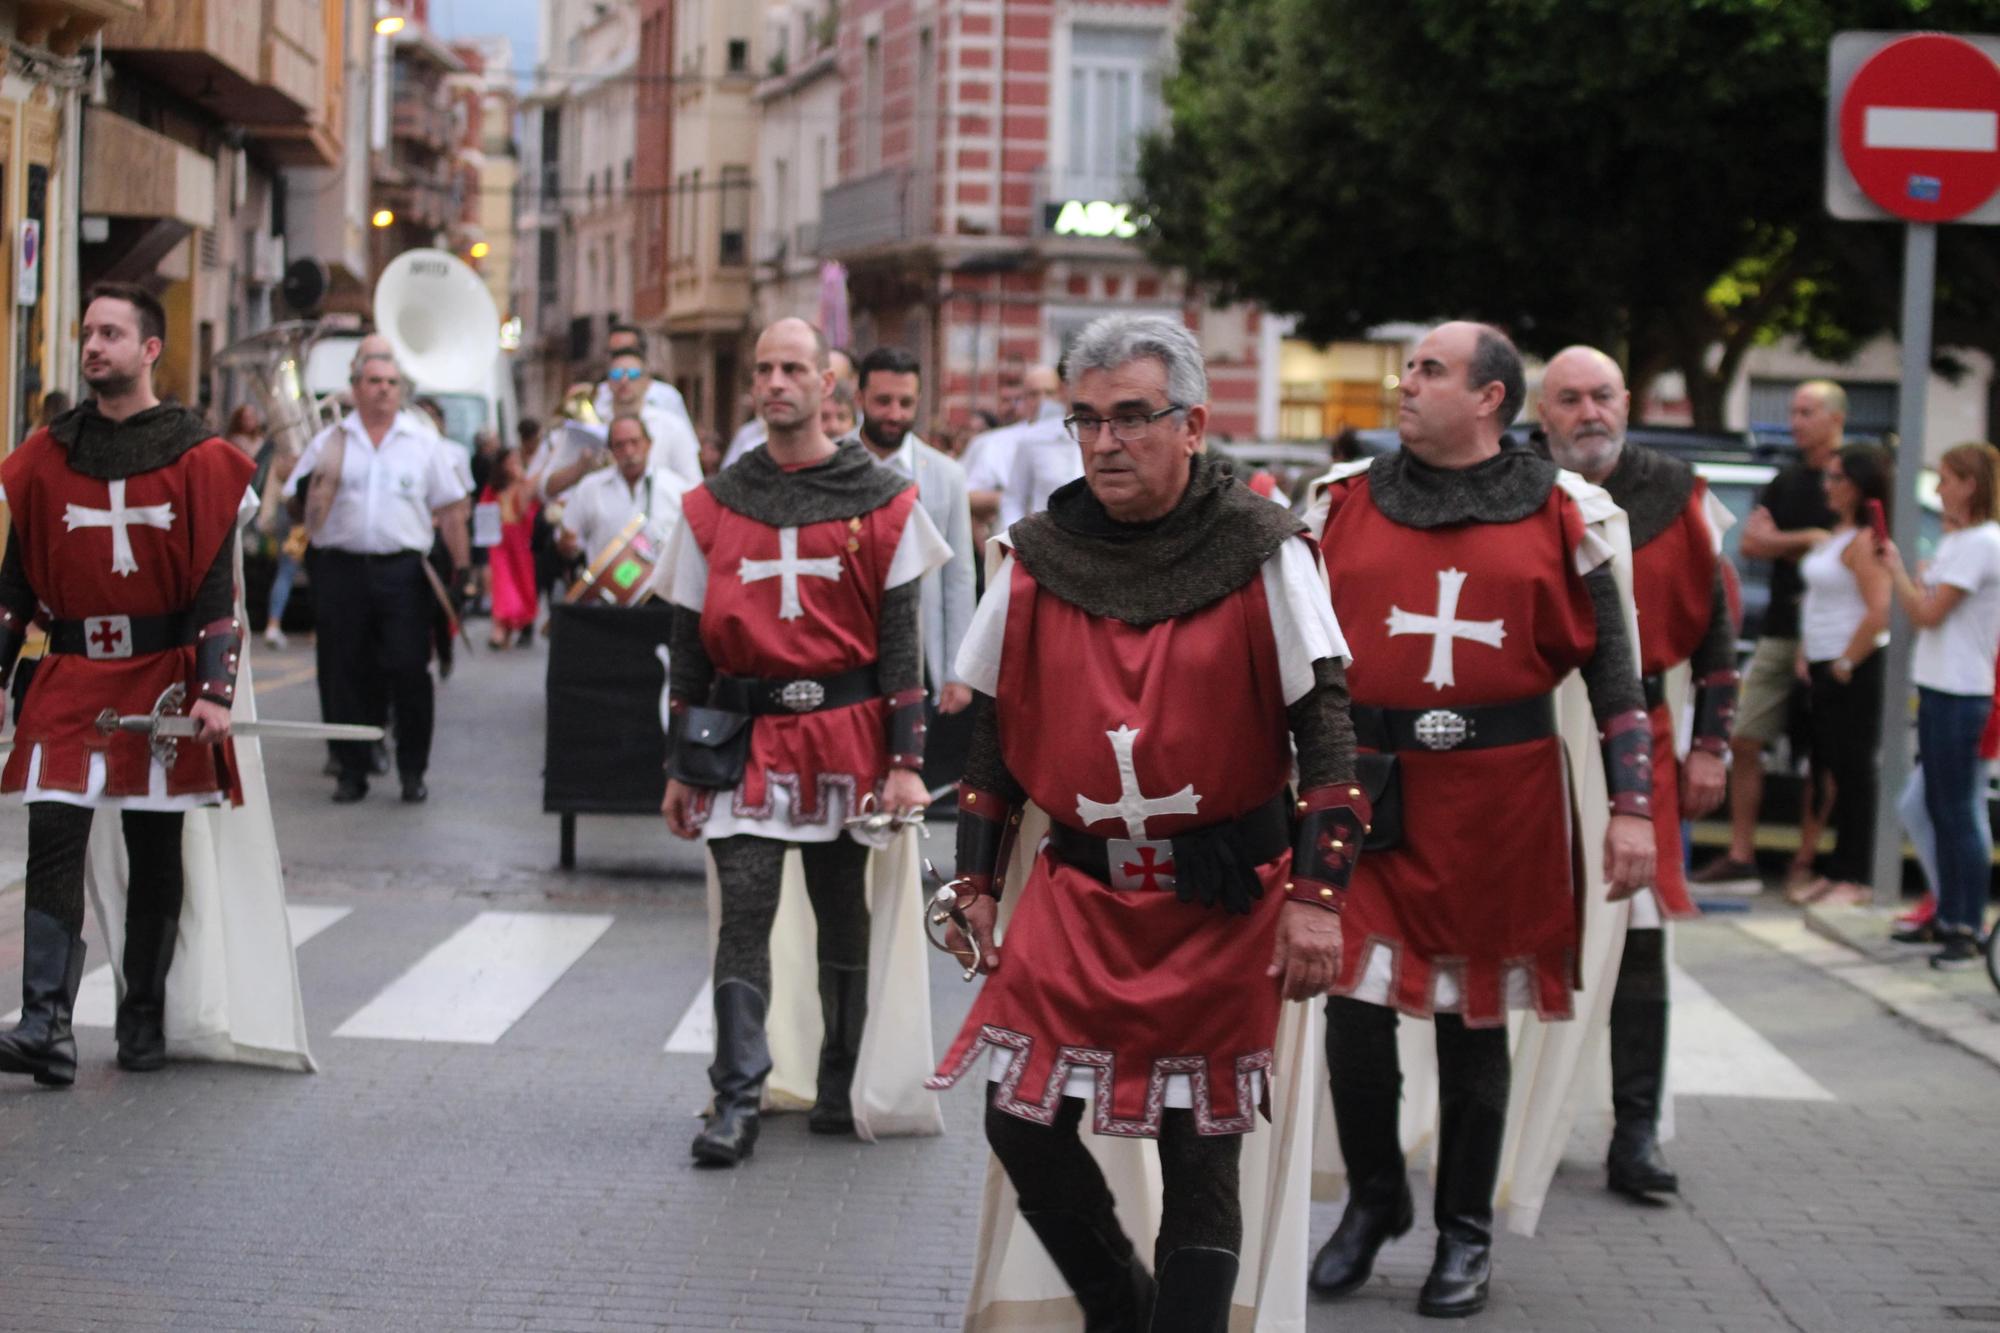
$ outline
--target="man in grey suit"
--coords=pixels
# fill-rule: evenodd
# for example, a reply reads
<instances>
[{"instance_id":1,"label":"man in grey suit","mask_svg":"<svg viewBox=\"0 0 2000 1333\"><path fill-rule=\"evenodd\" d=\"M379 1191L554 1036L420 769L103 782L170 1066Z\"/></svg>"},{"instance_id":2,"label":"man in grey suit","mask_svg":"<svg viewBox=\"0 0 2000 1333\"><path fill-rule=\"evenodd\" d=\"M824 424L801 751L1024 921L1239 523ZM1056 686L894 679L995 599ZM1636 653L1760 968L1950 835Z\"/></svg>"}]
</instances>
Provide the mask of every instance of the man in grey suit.
<instances>
[{"instance_id":1,"label":"man in grey suit","mask_svg":"<svg viewBox=\"0 0 2000 1333\"><path fill-rule=\"evenodd\" d=\"M920 365L912 353L897 347L880 347L865 356L858 365L858 396L862 419L859 435L862 442L881 463L916 479L920 502L953 551L948 564L921 577L920 612L926 670L934 713L926 751L925 782L933 791L958 777L970 731L955 722L939 722L937 715L961 714L971 702L971 688L956 676L955 662L974 610L974 553L965 474L959 463L924 442L912 430L920 398Z\"/></svg>"}]
</instances>

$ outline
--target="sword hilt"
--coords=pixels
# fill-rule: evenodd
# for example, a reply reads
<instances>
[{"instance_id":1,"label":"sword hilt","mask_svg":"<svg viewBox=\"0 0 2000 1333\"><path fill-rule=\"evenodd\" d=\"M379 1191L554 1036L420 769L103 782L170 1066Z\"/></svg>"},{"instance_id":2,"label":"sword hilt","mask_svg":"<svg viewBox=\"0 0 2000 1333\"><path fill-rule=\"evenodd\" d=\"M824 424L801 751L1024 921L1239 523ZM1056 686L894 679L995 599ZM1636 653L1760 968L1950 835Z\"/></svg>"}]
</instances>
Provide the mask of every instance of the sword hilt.
<instances>
[{"instance_id":1,"label":"sword hilt","mask_svg":"<svg viewBox=\"0 0 2000 1333\"><path fill-rule=\"evenodd\" d=\"M927 937L935 948L952 956L962 967L962 980L969 982L978 975L979 947L969 920L957 903L958 895L954 887L942 881L942 877L929 860L924 858L923 868L926 879L934 886L925 909L924 920ZM941 928L948 925L956 926L972 954L972 963L967 963L963 955L948 944Z\"/></svg>"}]
</instances>

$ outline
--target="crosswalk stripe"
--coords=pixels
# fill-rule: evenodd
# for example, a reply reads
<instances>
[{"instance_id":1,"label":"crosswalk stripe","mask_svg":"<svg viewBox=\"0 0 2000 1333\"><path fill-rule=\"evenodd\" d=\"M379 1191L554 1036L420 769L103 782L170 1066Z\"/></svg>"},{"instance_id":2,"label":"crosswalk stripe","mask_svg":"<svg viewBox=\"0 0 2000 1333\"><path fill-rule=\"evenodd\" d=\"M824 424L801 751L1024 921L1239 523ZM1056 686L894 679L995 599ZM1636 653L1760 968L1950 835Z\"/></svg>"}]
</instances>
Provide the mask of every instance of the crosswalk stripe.
<instances>
[{"instance_id":1,"label":"crosswalk stripe","mask_svg":"<svg viewBox=\"0 0 2000 1333\"><path fill-rule=\"evenodd\" d=\"M109 1028L115 1026L116 986L111 965L105 963L87 972L79 988L71 1022L77 1027ZM286 904L294 950L351 913L352 907L296 904ZM19 1022L19 1009L0 1020L9 1025Z\"/></svg>"},{"instance_id":2,"label":"crosswalk stripe","mask_svg":"<svg viewBox=\"0 0 2000 1333\"><path fill-rule=\"evenodd\" d=\"M712 989L712 978L704 978L703 984L678 1023L664 1048L666 1053L708 1055L714 1053L715 1029Z\"/></svg>"},{"instance_id":3,"label":"crosswalk stripe","mask_svg":"<svg viewBox=\"0 0 2000 1333\"><path fill-rule=\"evenodd\" d=\"M1674 1095L1812 1101L1838 1100L1828 1090L1686 972L1675 967L1671 979L1672 1008L1669 1023L1669 1086Z\"/></svg>"},{"instance_id":4,"label":"crosswalk stripe","mask_svg":"<svg viewBox=\"0 0 2000 1333\"><path fill-rule=\"evenodd\" d=\"M614 920L611 915L484 911L437 946L334 1031L336 1037L495 1044L606 932Z\"/></svg>"}]
</instances>

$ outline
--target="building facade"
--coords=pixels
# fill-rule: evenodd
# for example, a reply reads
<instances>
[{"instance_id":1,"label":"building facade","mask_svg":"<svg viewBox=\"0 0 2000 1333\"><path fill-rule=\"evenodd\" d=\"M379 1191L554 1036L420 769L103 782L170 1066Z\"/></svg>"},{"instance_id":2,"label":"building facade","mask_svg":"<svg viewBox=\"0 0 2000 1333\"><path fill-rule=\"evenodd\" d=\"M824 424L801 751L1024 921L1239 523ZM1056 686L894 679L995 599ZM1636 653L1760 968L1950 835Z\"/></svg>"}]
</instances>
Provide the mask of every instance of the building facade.
<instances>
[{"instance_id":1,"label":"building facade","mask_svg":"<svg viewBox=\"0 0 2000 1333\"><path fill-rule=\"evenodd\" d=\"M826 324L821 298L820 209L827 188L837 180L841 86L838 61L836 7L827 0L791 0L771 7L767 20L764 74L752 97L758 114L752 281L753 326L760 328L780 318L797 315Z\"/></svg>"},{"instance_id":2,"label":"building facade","mask_svg":"<svg viewBox=\"0 0 2000 1333\"><path fill-rule=\"evenodd\" d=\"M286 169L331 167L347 149L343 49L348 7L339 0L288 0L252 6L221 0L149 0L103 27L104 96L84 114L77 277L84 286L106 278L140 282L157 289L168 314L167 346L155 375L161 394L224 412L236 402L237 386L210 380L211 358L227 343L267 326L286 264L291 200Z\"/></svg>"},{"instance_id":3,"label":"building facade","mask_svg":"<svg viewBox=\"0 0 2000 1333\"><path fill-rule=\"evenodd\" d=\"M1149 262L1137 244L1134 178L1141 136L1163 122L1162 78L1182 11L1172 0L852 0L839 9L838 58L842 81L840 181L825 193L820 247L847 266L855 348L895 342L916 350L933 372L926 380L931 414L952 425L964 424L974 408L993 408L1031 363L1057 361L1073 335L1101 312L1149 310L1183 319L1197 332L1209 359L1213 430L1237 438L1257 432L1265 337L1255 308L1212 306L1177 273Z\"/></svg>"}]
</instances>

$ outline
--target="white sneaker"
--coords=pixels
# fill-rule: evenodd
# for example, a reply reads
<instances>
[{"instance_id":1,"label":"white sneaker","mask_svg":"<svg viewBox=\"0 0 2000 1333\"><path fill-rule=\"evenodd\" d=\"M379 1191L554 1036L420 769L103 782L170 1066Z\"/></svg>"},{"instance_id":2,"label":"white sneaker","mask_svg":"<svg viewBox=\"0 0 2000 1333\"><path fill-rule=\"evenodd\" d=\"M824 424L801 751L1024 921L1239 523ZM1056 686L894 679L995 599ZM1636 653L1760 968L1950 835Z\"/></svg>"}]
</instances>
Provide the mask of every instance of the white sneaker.
<instances>
[{"instance_id":1,"label":"white sneaker","mask_svg":"<svg viewBox=\"0 0 2000 1333\"><path fill-rule=\"evenodd\" d=\"M270 624L263 635L266 645L275 650L283 650L287 645L287 639L281 628L275 624Z\"/></svg>"}]
</instances>

